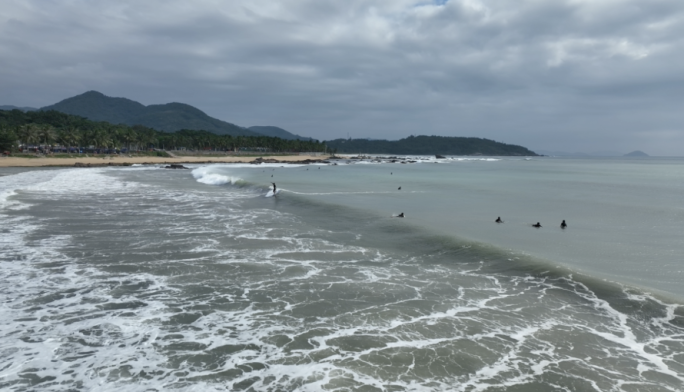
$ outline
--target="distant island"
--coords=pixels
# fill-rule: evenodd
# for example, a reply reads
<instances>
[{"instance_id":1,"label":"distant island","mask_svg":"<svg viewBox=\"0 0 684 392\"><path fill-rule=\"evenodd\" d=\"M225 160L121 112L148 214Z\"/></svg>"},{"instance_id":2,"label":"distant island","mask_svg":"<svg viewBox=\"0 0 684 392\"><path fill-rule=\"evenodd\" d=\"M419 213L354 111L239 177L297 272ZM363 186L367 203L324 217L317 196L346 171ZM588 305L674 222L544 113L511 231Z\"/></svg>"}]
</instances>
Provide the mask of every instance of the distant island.
<instances>
[{"instance_id":1,"label":"distant island","mask_svg":"<svg viewBox=\"0 0 684 392\"><path fill-rule=\"evenodd\" d=\"M625 157L649 157L649 155L640 150L636 150L627 154L624 154Z\"/></svg>"},{"instance_id":2,"label":"distant island","mask_svg":"<svg viewBox=\"0 0 684 392\"><path fill-rule=\"evenodd\" d=\"M412 136L396 141L359 139L338 139L324 142L328 147L340 153L366 153L412 155L431 155L435 154L446 155L477 155L500 156L539 156L534 152L521 146L502 143L487 139L471 137L416 136Z\"/></svg>"}]
</instances>

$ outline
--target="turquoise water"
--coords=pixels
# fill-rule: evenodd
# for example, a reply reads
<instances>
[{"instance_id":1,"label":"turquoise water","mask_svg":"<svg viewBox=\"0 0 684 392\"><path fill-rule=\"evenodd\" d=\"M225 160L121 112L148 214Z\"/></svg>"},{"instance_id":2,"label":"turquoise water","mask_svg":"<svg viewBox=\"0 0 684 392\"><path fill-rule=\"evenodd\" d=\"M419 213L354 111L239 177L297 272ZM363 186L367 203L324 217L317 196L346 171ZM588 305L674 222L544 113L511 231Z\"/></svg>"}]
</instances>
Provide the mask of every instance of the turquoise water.
<instances>
[{"instance_id":1,"label":"turquoise water","mask_svg":"<svg viewBox=\"0 0 684 392\"><path fill-rule=\"evenodd\" d=\"M414 164L360 162L302 166L260 165L198 165L187 171L151 167L43 170L3 169L0 178L0 213L3 223L0 247L0 387L7 390L41 390L464 391L676 391L684 389L684 291L681 287L683 160L456 158L438 161L424 157ZM271 181L281 190L275 198L268 193ZM568 229L558 227L565 218Z\"/></svg>"}]
</instances>

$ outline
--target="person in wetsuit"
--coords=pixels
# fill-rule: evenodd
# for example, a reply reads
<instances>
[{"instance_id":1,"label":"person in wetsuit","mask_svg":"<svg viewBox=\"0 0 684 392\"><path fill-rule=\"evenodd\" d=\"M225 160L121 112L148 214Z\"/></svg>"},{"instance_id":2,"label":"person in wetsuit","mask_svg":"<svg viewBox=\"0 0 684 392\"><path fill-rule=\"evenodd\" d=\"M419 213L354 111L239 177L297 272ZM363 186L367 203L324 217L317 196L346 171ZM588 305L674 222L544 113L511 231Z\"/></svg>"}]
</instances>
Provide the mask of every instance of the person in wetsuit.
<instances>
[{"instance_id":1,"label":"person in wetsuit","mask_svg":"<svg viewBox=\"0 0 684 392\"><path fill-rule=\"evenodd\" d=\"M564 219L560 225L561 229L565 229L567 226L566 222L565 221Z\"/></svg>"},{"instance_id":2,"label":"person in wetsuit","mask_svg":"<svg viewBox=\"0 0 684 392\"><path fill-rule=\"evenodd\" d=\"M498 218L494 221L497 223L503 223L503 219L502 221L500 217L496 217Z\"/></svg>"},{"instance_id":3,"label":"person in wetsuit","mask_svg":"<svg viewBox=\"0 0 684 392\"><path fill-rule=\"evenodd\" d=\"M538 223L531 225L536 228L540 228L542 227L540 223L541 222L536 222Z\"/></svg>"}]
</instances>

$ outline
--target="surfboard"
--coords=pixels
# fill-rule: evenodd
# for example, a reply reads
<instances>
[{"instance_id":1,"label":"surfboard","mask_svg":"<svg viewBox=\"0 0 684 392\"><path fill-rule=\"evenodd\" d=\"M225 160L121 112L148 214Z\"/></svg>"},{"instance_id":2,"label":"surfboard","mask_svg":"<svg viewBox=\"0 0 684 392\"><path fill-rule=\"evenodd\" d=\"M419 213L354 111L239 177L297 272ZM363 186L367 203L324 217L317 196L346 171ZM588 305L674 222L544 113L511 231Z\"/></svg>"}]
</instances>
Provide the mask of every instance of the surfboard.
<instances>
[{"instance_id":1,"label":"surfboard","mask_svg":"<svg viewBox=\"0 0 684 392\"><path fill-rule=\"evenodd\" d=\"M269 190L265 196L266 197L273 197L274 195L272 188L271 190ZM280 193L281 191L281 189L277 189L276 193L274 194L276 195Z\"/></svg>"}]
</instances>

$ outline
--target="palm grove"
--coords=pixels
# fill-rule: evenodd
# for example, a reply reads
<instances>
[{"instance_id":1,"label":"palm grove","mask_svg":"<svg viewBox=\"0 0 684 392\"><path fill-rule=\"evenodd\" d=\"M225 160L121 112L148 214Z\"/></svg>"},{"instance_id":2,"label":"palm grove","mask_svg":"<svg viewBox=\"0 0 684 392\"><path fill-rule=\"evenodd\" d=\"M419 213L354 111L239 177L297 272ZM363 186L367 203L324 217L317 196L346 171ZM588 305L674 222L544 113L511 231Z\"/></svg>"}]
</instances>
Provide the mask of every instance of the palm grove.
<instances>
[{"instance_id":1,"label":"palm grove","mask_svg":"<svg viewBox=\"0 0 684 392\"><path fill-rule=\"evenodd\" d=\"M241 136L221 135L199 130L181 130L173 133L163 132L139 125L132 126L91 121L85 118L56 111L37 111L25 112L18 110L0 111L0 151L16 151L20 145L46 146L59 145L67 149L86 147L101 149L124 149L132 150L156 148L171 150L182 149L232 151L246 150L276 152L322 152L326 150L325 144L314 140L286 140L274 137L262 136Z\"/></svg>"}]
</instances>

